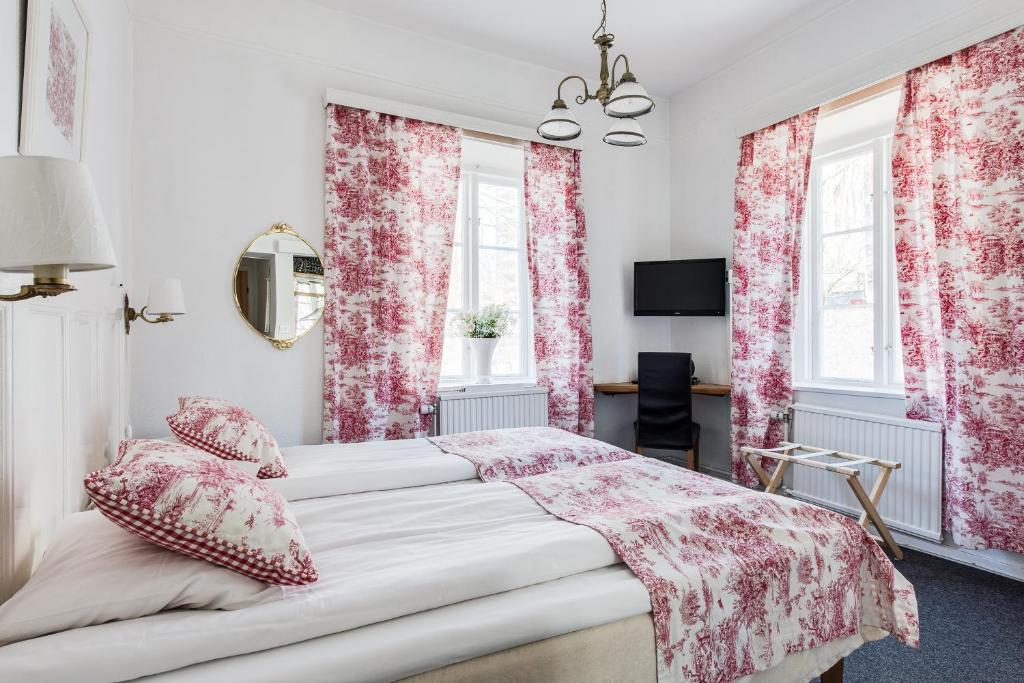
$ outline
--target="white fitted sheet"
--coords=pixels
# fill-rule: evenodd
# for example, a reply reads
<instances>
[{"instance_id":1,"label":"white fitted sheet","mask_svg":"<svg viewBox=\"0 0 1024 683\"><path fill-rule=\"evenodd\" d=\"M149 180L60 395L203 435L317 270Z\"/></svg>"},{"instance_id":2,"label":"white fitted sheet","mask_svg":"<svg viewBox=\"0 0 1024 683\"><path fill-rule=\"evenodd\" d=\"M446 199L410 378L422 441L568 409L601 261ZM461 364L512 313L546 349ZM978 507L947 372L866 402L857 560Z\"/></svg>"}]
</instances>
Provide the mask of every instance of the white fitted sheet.
<instances>
[{"instance_id":1,"label":"white fitted sheet","mask_svg":"<svg viewBox=\"0 0 1024 683\"><path fill-rule=\"evenodd\" d=\"M282 453L288 473L288 477L263 480L291 501L372 491L381 491L462 481L478 481L475 467L462 457L446 453L425 438L345 444L330 444L283 447Z\"/></svg>"},{"instance_id":2,"label":"white fitted sheet","mask_svg":"<svg viewBox=\"0 0 1024 683\"><path fill-rule=\"evenodd\" d=\"M216 683L245 680L249 683L277 683L284 680L301 680L308 683L350 683L370 681L391 681L541 640L651 612L648 593L639 580L621 564L411 615L279 648L194 665L145 679L154 683ZM789 655L775 668L740 679L734 683L790 683L812 679L868 640L884 637L887 633L866 627L864 633L837 640L821 647Z\"/></svg>"},{"instance_id":3,"label":"white fitted sheet","mask_svg":"<svg viewBox=\"0 0 1024 683\"><path fill-rule=\"evenodd\" d=\"M348 682L365 681L389 681L524 644L650 612L648 592L627 567L618 565L464 602L264 652L208 662L147 679L167 683L190 681L196 683L244 680L250 683L276 683L283 680Z\"/></svg>"}]
</instances>

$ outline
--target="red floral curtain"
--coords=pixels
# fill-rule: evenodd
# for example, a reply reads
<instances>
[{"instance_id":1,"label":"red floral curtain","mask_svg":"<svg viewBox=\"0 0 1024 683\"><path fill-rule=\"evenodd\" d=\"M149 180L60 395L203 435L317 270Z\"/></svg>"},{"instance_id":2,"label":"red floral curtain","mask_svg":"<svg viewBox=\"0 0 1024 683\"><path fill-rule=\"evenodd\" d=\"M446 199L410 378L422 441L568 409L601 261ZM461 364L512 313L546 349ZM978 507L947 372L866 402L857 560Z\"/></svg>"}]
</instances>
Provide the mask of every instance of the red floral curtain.
<instances>
[{"instance_id":1,"label":"red floral curtain","mask_svg":"<svg viewBox=\"0 0 1024 683\"><path fill-rule=\"evenodd\" d=\"M410 438L429 426L420 408L436 399L460 172L461 132L455 128L331 104L327 109L325 169L325 270L327 289L324 316L324 442Z\"/></svg>"},{"instance_id":2,"label":"red floral curtain","mask_svg":"<svg viewBox=\"0 0 1024 683\"><path fill-rule=\"evenodd\" d=\"M537 143L527 143L525 158L525 199L527 215L527 253L531 284L534 328L534 348L538 383L548 388L549 422L551 426L587 436L593 435L593 391L590 295L585 225L580 177L580 151Z\"/></svg>"},{"instance_id":3,"label":"red floral curtain","mask_svg":"<svg viewBox=\"0 0 1024 683\"><path fill-rule=\"evenodd\" d=\"M998 548L1024 553L1024 198L1024 30L1017 29L907 73L893 150L894 201L897 259L908 417L945 424L945 525L956 543L973 548Z\"/></svg>"},{"instance_id":4,"label":"red floral curtain","mask_svg":"<svg viewBox=\"0 0 1024 683\"><path fill-rule=\"evenodd\" d=\"M732 362L731 395L732 466L734 481L753 487L759 482L739 450L742 446L775 447L784 435L784 422L773 418L792 402L791 345L795 299L799 281L800 227L803 219L817 109L743 137L735 190L735 223L732 262Z\"/></svg>"}]
</instances>

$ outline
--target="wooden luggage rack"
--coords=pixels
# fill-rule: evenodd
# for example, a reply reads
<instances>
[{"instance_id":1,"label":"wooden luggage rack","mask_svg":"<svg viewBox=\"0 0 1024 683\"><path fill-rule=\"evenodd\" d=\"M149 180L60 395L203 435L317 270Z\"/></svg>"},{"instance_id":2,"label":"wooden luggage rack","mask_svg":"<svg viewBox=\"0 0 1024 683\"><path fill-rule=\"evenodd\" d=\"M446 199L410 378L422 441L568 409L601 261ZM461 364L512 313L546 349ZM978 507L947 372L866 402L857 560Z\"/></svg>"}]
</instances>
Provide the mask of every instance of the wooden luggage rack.
<instances>
[{"instance_id":1,"label":"wooden luggage rack","mask_svg":"<svg viewBox=\"0 0 1024 683\"><path fill-rule=\"evenodd\" d=\"M878 541L885 544L896 559L903 559L903 554L876 508L893 471L901 467L901 463L787 442L783 442L778 448L766 449L742 447L742 452L768 493L775 493L781 486L784 474L791 463L816 468L837 474L845 479L864 511L859 520L860 525L866 529L869 523L874 525L881 537ZM882 469L870 495L866 492L859 478L860 471L855 466L873 465ZM762 456L780 461L770 478L758 461ZM846 461L841 463L829 463L816 459L828 456Z\"/></svg>"}]
</instances>

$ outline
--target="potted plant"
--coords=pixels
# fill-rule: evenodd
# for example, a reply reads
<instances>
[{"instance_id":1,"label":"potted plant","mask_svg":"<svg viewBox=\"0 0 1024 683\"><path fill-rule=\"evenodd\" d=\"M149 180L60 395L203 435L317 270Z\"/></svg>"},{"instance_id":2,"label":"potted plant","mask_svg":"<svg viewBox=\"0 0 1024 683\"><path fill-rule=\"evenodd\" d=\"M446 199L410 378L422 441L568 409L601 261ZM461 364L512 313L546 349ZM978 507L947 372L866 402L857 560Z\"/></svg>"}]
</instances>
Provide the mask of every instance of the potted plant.
<instances>
[{"instance_id":1,"label":"potted plant","mask_svg":"<svg viewBox=\"0 0 1024 683\"><path fill-rule=\"evenodd\" d=\"M487 305L477 312L466 312L457 317L455 321L460 333L467 339L473 354L475 382L479 384L492 384L491 367L494 350L500 338L509 332L511 324L511 313L505 305Z\"/></svg>"}]
</instances>

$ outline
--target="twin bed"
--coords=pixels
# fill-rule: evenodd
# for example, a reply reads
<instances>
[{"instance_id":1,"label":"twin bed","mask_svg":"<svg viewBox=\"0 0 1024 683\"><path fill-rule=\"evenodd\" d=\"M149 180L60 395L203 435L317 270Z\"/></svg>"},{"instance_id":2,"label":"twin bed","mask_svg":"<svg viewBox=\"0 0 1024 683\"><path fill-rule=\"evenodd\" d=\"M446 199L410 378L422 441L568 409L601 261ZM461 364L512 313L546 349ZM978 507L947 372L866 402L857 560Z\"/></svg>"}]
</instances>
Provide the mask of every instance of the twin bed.
<instances>
[{"instance_id":1,"label":"twin bed","mask_svg":"<svg viewBox=\"0 0 1024 683\"><path fill-rule=\"evenodd\" d=\"M288 478L265 480L286 498L319 571L318 582L285 588L256 604L237 609L178 609L44 635L0 647L0 671L11 681L117 681L143 678L156 681L376 681L406 679L423 682L477 680L625 681L710 680L708 670L677 659L672 669L658 656L667 626L652 619L652 590L621 559L632 554L597 523L563 521L574 512L550 513L554 499L523 485L517 475L552 471L535 480L565 486L562 473L593 468L585 487L613 485L628 473L657 471L648 459L621 461L592 454L612 451L560 447L563 458L532 458L529 447L493 468L468 453L486 453L472 437L282 448ZM722 670L719 681L805 681L828 670L862 643L895 632L907 643L917 639L913 594L897 591L899 605L866 605L886 589L862 566L850 566L865 592L853 607L856 631L841 634L817 628L819 643L798 633L800 621L837 620L836 615L801 613L795 585L829 569L838 556L815 550L810 561L765 590L782 592L779 610L756 618L759 642L778 642L773 658L740 677ZM714 490L715 500L761 496L693 473L672 471L669 480L680 500L699 500L685 486ZM703 582L706 604L683 614L681 624L698 621L726 598L712 595L714 582ZM687 508L666 498L666 526L687 524ZM533 430L526 445L567 439L553 430ZM98 523L99 511L76 514L68 523ZM807 593L805 603L830 610L828 598ZM770 575L774 567L750 562L752 573ZM721 643L704 644L704 652L721 656ZM893 569L888 588L904 580ZM499 439L491 450L498 453L509 444ZM699 516L706 505L695 502L691 510ZM692 574L717 571L711 565ZM685 587L675 582L668 594ZM765 519L766 528L782 520ZM822 549L835 540L820 539Z\"/></svg>"}]
</instances>

